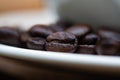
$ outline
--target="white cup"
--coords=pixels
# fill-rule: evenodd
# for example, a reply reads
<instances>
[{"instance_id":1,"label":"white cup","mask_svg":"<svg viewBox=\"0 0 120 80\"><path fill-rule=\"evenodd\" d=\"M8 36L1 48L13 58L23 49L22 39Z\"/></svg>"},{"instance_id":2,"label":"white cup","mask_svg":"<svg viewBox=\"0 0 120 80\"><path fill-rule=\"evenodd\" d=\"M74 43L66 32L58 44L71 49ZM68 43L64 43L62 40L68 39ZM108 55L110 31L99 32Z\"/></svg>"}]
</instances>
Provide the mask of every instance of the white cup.
<instances>
[{"instance_id":1,"label":"white cup","mask_svg":"<svg viewBox=\"0 0 120 80\"><path fill-rule=\"evenodd\" d=\"M93 25L96 26L106 25L109 26L114 26L114 28L120 28L117 26L120 26L120 0L47 0L49 4L49 8L55 12L60 18L72 20L76 22L84 23L88 23Z\"/></svg>"}]
</instances>

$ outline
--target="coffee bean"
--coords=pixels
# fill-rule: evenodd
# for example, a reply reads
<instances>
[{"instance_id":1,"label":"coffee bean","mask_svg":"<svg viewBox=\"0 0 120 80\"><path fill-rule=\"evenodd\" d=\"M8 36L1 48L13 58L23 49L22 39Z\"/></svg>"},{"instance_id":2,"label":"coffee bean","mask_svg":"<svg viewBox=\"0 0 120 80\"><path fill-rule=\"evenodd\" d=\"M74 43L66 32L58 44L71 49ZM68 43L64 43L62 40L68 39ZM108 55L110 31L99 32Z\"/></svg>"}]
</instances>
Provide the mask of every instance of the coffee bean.
<instances>
[{"instance_id":1,"label":"coffee bean","mask_svg":"<svg viewBox=\"0 0 120 80\"><path fill-rule=\"evenodd\" d=\"M105 29L102 29L98 30L97 34L99 35L101 39L110 39L115 40L119 42L120 42L120 33L116 31Z\"/></svg>"},{"instance_id":2,"label":"coffee bean","mask_svg":"<svg viewBox=\"0 0 120 80\"><path fill-rule=\"evenodd\" d=\"M101 39L101 40L97 45L97 46L96 50L98 54L105 55L118 55L119 52L118 52L120 48L120 33L119 32L107 29L101 29L97 32Z\"/></svg>"},{"instance_id":3,"label":"coffee bean","mask_svg":"<svg viewBox=\"0 0 120 80\"><path fill-rule=\"evenodd\" d=\"M47 39L48 43L46 45L46 50L49 51L63 52L71 52L71 53L76 51L77 41L77 40L74 34L66 32L58 32L54 33L48 36Z\"/></svg>"},{"instance_id":4,"label":"coffee bean","mask_svg":"<svg viewBox=\"0 0 120 80\"><path fill-rule=\"evenodd\" d=\"M79 45L76 53L87 54L96 54L95 47L95 45Z\"/></svg>"},{"instance_id":5,"label":"coffee bean","mask_svg":"<svg viewBox=\"0 0 120 80\"><path fill-rule=\"evenodd\" d=\"M97 44L96 51L99 55L117 55L120 48L120 47L119 43L115 40L109 39L104 39L102 40Z\"/></svg>"},{"instance_id":6,"label":"coffee bean","mask_svg":"<svg viewBox=\"0 0 120 80\"><path fill-rule=\"evenodd\" d=\"M21 42L24 43L25 43L29 40L30 36L27 32L21 32L20 37Z\"/></svg>"},{"instance_id":7,"label":"coffee bean","mask_svg":"<svg viewBox=\"0 0 120 80\"><path fill-rule=\"evenodd\" d=\"M46 40L45 40L41 38L29 38L29 40L27 42L27 46L29 49L40 50L45 50L45 48Z\"/></svg>"},{"instance_id":8,"label":"coffee bean","mask_svg":"<svg viewBox=\"0 0 120 80\"><path fill-rule=\"evenodd\" d=\"M19 45L20 47L20 35L18 30L13 28L5 27L1 27L0 30L0 43L4 44L18 47Z\"/></svg>"},{"instance_id":9,"label":"coffee bean","mask_svg":"<svg viewBox=\"0 0 120 80\"><path fill-rule=\"evenodd\" d=\"M21 48L27 48L27 41L30 40L28 39L32 37L26 32L21 32L20 37L21 44Z\"/></svg>"},{"instance_id":10,"label":"coffee bean","mask_svg":"<svg viewBox=\"0 0 120 80\"><path fill-rule=\"evenodd\" d=\"M98 35L94 34L93 35L92 33L87 35L80 41L81 43L79 44L86 45L96 45L96 44L100 39Z\"/></svg>"},{"instance_id":11,"label":"coffee bean","mask_svg":"<svg viewBox=\"0 0 120 80\"><path fill-rule=\"evenodd\" d=\"M70 21L66 20L58 20L55 24L51 24L50 27L54 32L60 32L65 30L73 25L74 24Z\"/></svg>"},{"instance_id":12,"label":"coffee bean","mask_svg":"<svg viewBox=\"0 0 120 80\"><path fill-rule=\"evenodd\" d=\"M62 20L54 24L50 25L35 25L28 31L23 32L18 30L18 29L6 27L1 27L0 30L0 43L4 44L18 47L23 48L27 48L35 50L43 50L59 52L64 52L86 54L90 54L107 55L115 55L120 56L120 33L116 31L108 29L99 29L96 33L96 35L93 31L92 33L92 29L90 25L82 24L77 25L73 25L72 23L67 22L63 20L62 22ZM71 26L72 25L74 26Z\"/></svg>"},{"instance_id":13,"label":"coffee bean","mask_svg":"<svg viewBox=\"0 0 120 80\"><path fill-rule=\"evenodd\" d=\"M66 28L64 26L55 24L51 24L50 27L54 32L60 32L65 30Z\"/></svg>"},{"instance_id":14,"label":"coffee bean","mask_svg":"<svg viewBox=\"0 0 120 80\"><path fill-rule=\"evenodd\" d=\"M66 32L68 32L72 33L78 37L80 37L78 38L82 37L91 32L91 26L87 25L75 25L71 27L66 30Z\"/></svg>"},{"instance_id":15,"label":"coffee bean","mask_svg":"<svg viewBox=\"0 0 120 80\"><path fill-rule=\"evenodd\" d=\"M45 38L49 35L53 33L53 32L48 26L42 25L36 25L32 27L29 31L30 35L34 37L44 37Z\"/></svg>"}]
</instances>

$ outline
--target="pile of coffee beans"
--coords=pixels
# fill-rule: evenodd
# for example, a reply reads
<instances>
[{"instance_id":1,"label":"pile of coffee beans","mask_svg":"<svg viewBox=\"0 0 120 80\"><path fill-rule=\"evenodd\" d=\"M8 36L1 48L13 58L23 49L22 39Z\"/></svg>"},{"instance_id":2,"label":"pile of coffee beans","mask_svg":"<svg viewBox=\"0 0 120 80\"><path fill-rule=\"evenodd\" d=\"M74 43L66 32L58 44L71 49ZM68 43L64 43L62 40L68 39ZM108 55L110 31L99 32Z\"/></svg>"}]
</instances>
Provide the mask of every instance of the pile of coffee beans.
<instances>
[{"instance_id":1,"label":"pile of coffee beans","mask_svg":"<svg viewBox=\"0 0 120 80\"><path fill-rule=\"evenodd\" d=\"M59 52L72 53L84 54L105 55L120 55L120 33L116 31L108 29L99 29L96 31L94 31L90 25L84 24L74 24L70 22L66 21L60 21L56 23L48 25L40 25L40 24L32 26L32 28L27 31L22 31L16 28L11 28L6 26L2 27L0 27L0 43L12 46L23 48L36 50L49 51Z\"/></svg>"}]
</instances>

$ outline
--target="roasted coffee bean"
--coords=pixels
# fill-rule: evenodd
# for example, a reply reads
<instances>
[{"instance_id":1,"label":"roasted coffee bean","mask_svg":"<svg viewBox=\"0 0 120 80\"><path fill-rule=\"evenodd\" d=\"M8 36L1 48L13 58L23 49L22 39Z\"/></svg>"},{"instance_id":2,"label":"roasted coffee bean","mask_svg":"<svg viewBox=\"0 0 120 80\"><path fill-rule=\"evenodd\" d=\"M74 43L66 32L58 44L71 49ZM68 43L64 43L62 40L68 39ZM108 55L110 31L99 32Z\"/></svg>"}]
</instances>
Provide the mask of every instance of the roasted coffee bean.
<instances>
[{"instance_id":1,"label":"roasted coffee bean","mask_svg":"<svg viewBox=\"0 0 120 80\"><path fill-rule=\"evenodd\" d=\"M57 21L55 24L51 24L50 27L54 32L60 32L65 30L73 25L74 24L70 21L66 20L61 20Z\"/></svg>"},{"instance_id":2,"label":"roasted coffee bean","mask_svg":"<svg viewBox=\"0 0 120 80\"><path fill-rule=\"evenodd\" d=\"M48 26L42 25L36 25L32 27L29 31L30 35L34 37L44 37L45 38L49 35L53 33L53 32Z\"/></svg>"},{"instance_id":3,"label":"roasted coffee bean","mask_svg":"<svg viewBox=\"0 0 120 80\"><path fill-rule=\"evenodd\" d=\"M91 27L88 25L75 25L71 27L66 30L68 32L72 33L78 37L80 37L78 38L82 37L91 32Z\"/></svg>"},{"instance_id":4,"label":"roasted coffee bean","mask_svg":"<svg viewBox=\"0 0 120 80\"><path fill-rule=\"evenodd\" d=\"M96 48L96 52L100 55L118 55L118 52L120 48L120 44L115 40L109 39L105 39L101 40L97 45Z\"/></svg>"},{"instance_id":5,"label":"roasted coffee bean","mask_svg":"<svg viewBox=\"0 0 120 80\"><path fill-rule=\"evenodd\" d=\"M97 46L96 50L98 54L105 55L118 55L120 47L120 33L116 31L105 29L101 29L97 32L101 39L101 40L97 45Z\"/></svg>"},{"instance_id":6,"label":"roasted coffee bean","mask_svg":"<svg viewBox=\"0 0 120 80\"><path fill-rule=\"evenodd\" d=\"M74 34L66 32L58 32L54 33L48 36L47 39L48 43L46 45L46 50L49 51L62 52L70 52L71 53L76 51L77 45L77 40Z\"/></svg>"},{"instance_id":7,"label":"roasted coffee bean","mask_svg":"<svg viewBox=\"0 0 120 80\"><path fill-rule=\"evenodd\" d=\"M26 32L21 32L20 37L21 44L21 48L27 48L27 41L30 40L28 39L32 37Z\"/></svg>"},{"instance_id":8,"label":"roasted coffee bean","mask_svg":"<svg viewBox=\"0 0 120 80\"><path fill-rule=\"evenodd\" d=\"M0 28L0 43L4 44L18 47L23 48L27 48L35 50L43 50L59 52L64 52L86 54L90 54L107 55L111 55L120 56L120 33L116 31L108 29L100 29L95 33L97 33L96 35L93 31L92 33L92 29L90 25L81 24L77 25L73 25L71 22L62 20L54 24L48 26L46 25L34 25L29 31L23 32L22 32L15 28L3 27Z\"/></svg>"},{"instance_id":9,"label":"roasted coffee bean","mask_svg":"<svg viewBox=\"0 0 120 80\"><path fill-rule=\"evenodd\" d=\"M20 39L22 43L25 43L29 40L30 36L27 32L22 32L20 35Z\"/></svg>"},{"instance_id":10,"label":"roasted coffee bean","mask_svg":"<svg viewBox=\"0 0 120 80\"><path fill-rule=\"evenodd\" d=\"M42 38L29 38L29 40L27 42L27 46L29 49L40 50L45 50L45 48L46 40Z\"/></svg>"},{"instance_id":11,"label":"roasted coffee bean","mask_svg":"<svg viewBox=\"0 0 120 80\"><path fill-rule=\"evenodd\" d=\"M90 34L86 35L80 42L82 42L79 44L86 45L96 45L96 44L100 39L98 35L94 34Z\"/></svg>"},{"instance_id":12,"label":"roasted coffee bean","mask_svg":"<svg viewBox=\"0 0 120 80\"><path fill-rule=\"evenodd\" d=\"M120 42L120 33L112 30L104 29L99 29L101 30L97 30L99 31L97 32L101 39L110 39L115 40L119 42Z\"/></svg>"},{"instance_id":13,"label":"roasted coffee bean","mask_svg":"<svg viewBox=\"0 0 120 80\"><path fill-rule=\"evenodd\" d=\"M0 43L4 44L18 47L19 45L20 47L20 35L18 30L13 28L5 27L1 27L0 30Z\"/></svg>"},{"instance_id":14,"label":"roasted coffee bean","mask_svg":"<svg viewBox=\"0 0 120 80\"><path fill-rule=\"evenodd\" d=\"M50 27L54 32L60 32L65 30L66 28L64 26L55 24L51 24Z\"/></svg>"},{"instance_id":15,"label":"roasted coffee bean","mask_svg":"<svg viewBox=\"0 0 120 80\"><path fill-rule=\"evenodd\" d=\"M96 54L95 47L95 45L79 45L77 51L77 53L86 54Z\"/></svg>"}]
</instances>

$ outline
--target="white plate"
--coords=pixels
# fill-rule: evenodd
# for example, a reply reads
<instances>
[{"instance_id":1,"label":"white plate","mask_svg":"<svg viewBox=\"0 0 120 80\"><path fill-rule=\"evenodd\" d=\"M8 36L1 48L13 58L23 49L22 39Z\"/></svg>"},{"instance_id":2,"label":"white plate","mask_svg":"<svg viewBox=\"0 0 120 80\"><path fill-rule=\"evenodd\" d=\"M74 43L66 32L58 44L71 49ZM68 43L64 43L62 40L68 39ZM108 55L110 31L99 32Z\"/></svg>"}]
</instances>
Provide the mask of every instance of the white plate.
<instances>
[{"instance_id":1,"label":"white plate","mask_svg":"<svg viewBox=\"0 0 120 80\"><path fill-rule=\"evenodd\" d=\"M48 64L53 65L57 65L67 67L74 69L85 69L91 71L108 72L120 73L120 57L108 56L89 55L78 54L60 53L55 52L39 51L24 49L18 48L7 46L1 44L0 47L0 54L1 56L5 56L13 58L21 59L26 60L31 60L37 62L41 62L41 61ZM44 14L38 11L31 12L29 11L30 12L18 13L20 12L15 13L11 13L3 14L0 15L0 25L11 25L16 24L14 25L19 25L19 24L23 26L22 28L29 29L31 25L40 23L44 24L48 24L55 21L56 19L56 17L52 14L48 12Z\"/></svg>"}]
</instances>

